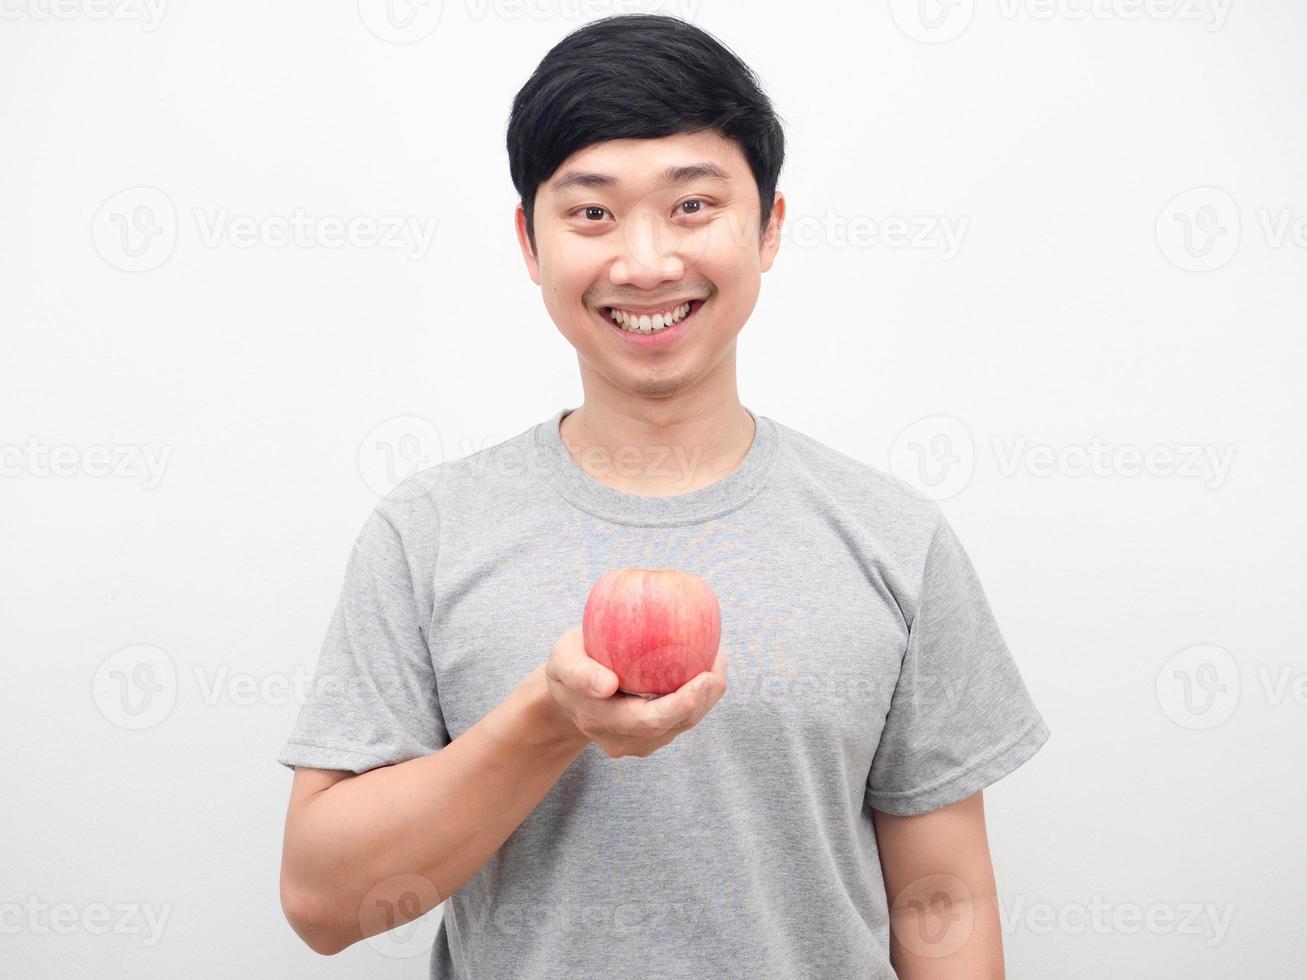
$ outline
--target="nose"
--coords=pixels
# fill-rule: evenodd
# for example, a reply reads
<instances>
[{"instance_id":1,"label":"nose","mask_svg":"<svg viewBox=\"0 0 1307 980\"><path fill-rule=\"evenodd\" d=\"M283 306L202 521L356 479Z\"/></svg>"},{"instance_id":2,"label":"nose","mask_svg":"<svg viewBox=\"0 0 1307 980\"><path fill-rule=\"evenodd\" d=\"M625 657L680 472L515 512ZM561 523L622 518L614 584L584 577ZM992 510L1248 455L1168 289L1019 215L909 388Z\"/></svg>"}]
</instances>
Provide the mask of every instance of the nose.
<instances>
[{"instance_id":1,"label":"nose","mask_svg":"<svg viewBox=\"0 0 1307 980\"><path fill-rule=\"evenodd\" d=\"M678 281L684 277L684 262L681 254L684 235L651 211L637 209L622 223L622 247L611 268L611 277L614 284L628 283L644 289L652 288L664 281Z\"/></svg>"}]
</instances>

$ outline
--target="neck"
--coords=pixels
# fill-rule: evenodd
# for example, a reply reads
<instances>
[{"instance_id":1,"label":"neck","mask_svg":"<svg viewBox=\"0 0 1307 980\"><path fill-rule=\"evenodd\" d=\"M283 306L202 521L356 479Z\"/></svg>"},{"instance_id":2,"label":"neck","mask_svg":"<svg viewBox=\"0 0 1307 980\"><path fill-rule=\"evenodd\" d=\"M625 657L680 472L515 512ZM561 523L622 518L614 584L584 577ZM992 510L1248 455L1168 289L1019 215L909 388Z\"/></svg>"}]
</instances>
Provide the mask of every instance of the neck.
<instances>
[{"instance_id":1,"label":"neck","mask_svg":"<svg viewBox=\"0 0 1307 980\"><path fill-rule=\"evenodd\" d=\"M708 404L696 404L687 398L613 402L589 398L561 421L560 434L569 453L581 469L597 481L619 490L646 496L681 495L716 482L735 469L751 449L755 435L755 423L736 395Z\"/></svg>"}]
</instances>

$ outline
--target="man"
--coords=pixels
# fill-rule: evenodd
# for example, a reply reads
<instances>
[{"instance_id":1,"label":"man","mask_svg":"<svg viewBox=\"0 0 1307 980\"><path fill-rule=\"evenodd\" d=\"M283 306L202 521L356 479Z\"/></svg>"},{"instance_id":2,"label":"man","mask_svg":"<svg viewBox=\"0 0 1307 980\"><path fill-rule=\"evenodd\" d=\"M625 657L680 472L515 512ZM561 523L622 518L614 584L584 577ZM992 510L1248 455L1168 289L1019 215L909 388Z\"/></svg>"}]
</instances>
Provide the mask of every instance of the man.
<instances>
[{"instance_id":1,"label":"man","mask_svg":"<svg viewBox=\"0 0 1307 980\"><path fill-rule=\"evenodd\" d=\"M316 951L329 954L446 904L430 960L432 978L666 977L833 978L1002 977L1002 950L980 790L1028 760L1049 736L1004 643L969 559L937 505L904 483L743 406L736 391L736 341L777 252L786 200L775 188L784 153L781 127L749 69L712 37L676 18L639 14L596 20L555 45L516 97L507 136L523 259L553 321L577 352L585 401L488 450L414 474L377 506L359 534L318 667L319 681L278 761L295 769L282 868L282 901L291 926ZM722 605L722 644L712 668L655 700L619 692L616 675L587 656L577 627L589 588L607 569L677 567L706 579Z\"/></svg>"}]
</instances>

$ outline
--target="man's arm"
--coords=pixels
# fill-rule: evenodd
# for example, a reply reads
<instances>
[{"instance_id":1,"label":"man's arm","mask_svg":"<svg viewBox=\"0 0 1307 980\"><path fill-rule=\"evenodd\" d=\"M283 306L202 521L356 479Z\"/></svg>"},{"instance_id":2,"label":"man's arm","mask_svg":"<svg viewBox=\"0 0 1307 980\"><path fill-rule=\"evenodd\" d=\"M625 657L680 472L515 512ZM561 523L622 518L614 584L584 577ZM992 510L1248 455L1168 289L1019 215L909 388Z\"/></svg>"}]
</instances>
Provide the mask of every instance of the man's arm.
<instances>
[{"instance_id":1,"label":"man's arm","mask_svg":"<svg viewBox=\"0 0 1307 980\"><path fill-rule=\"evenodd\" d=\"M541 667L515 688L508 698L439 752L357 774L335 770L296 768L286 822L281 873L281 902L291 927L315 951L329 956L368 936L383 932L428 912L469 880L540 802L589 742L555 707Z\"/></svg>"},{"instance_id":2,"label":"man's arm","mask_svg":"<svg viewBox=\"0 0 1307 980\"><path fill-rule=\"evenodd\" d=\"M994 875L987 842L982 791L966 799L918 816L897 816L873 809L873 820L891 914L891 961L901 980L1001 980L1005 977L1000 924Z\"/></svg>"},{"instance_id":3,"label":"man's arm","mask_svg":"<svg viewBox=\"0 0 1307 980\"><path fill-rule=\"evenodd\" d=\"M421 916L455 892L476 873L548 793L569 765L593 740L609 758L647 757L698 724L727 691L726 652L720 649L711 670L697 675L676 691L653 699L617 693L618 676L586 655L580 627L568 629L552 647L548 661L522 680L499 705L436 753L361 773L296 767L285 831L281 880L282 907L295 932L315 951L328 955Z\"/></svg>"}]
</instances>

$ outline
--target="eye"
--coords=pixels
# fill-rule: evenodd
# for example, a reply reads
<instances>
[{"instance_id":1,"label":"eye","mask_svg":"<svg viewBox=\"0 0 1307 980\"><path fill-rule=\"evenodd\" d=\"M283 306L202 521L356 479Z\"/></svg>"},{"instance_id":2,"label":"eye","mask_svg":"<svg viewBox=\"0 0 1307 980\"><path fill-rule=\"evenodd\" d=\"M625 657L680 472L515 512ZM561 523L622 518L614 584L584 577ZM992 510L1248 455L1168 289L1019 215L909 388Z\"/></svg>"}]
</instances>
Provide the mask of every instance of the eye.
<instances>
[{"instance_id":1,"label":"eye","mask_svg":"<svg viewBox=\"0 0 1307 980\"><path fill-rule=\"evenodd\" d=\"M600 206L589 205L576 208L569 213L574 217L583 215L590 222L601 220L603 216L609 214L606 209ZM710 206L705 200L696 198L686 200L677 205L677 209L683 209L690 204L694 206L690 211L681 210L682 216L694 216L704 213L704 206Z\"/></svg>"}]
</instances>

